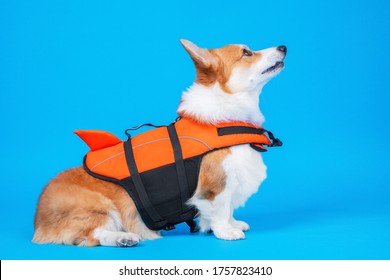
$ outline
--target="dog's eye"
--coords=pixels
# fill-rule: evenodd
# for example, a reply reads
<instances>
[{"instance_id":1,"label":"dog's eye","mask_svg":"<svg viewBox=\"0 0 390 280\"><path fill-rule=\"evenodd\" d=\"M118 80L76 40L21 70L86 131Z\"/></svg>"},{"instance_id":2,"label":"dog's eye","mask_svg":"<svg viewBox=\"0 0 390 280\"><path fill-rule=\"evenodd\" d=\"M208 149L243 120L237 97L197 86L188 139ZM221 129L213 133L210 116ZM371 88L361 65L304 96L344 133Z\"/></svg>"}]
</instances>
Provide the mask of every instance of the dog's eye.
<instances>
[{"instance_id":1,"label":"dog's eye","mask_svg":"<svg viewBox=\"0 0 390 280\"><path fill-rule=\"evenodd\" d=\"M243 56L252 56L253 54L253 52L247 49L243 49Z\"/></svg>"}]
</instances>

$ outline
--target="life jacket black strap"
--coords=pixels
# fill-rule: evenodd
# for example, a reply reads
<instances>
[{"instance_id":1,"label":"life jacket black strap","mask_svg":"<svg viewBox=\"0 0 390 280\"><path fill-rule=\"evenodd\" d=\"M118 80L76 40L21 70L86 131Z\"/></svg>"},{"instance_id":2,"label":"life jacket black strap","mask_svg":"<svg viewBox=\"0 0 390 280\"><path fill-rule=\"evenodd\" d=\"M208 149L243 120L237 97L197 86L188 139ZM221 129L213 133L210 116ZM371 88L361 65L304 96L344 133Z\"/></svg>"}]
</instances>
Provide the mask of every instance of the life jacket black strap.
<instances>
[{"instance_id":1,"label":"life jacket black strap","mask_svg":"<svg viewBox=\"0 0 390 280\"><path fill-rule=\"evenodd\" d=\"M126 141L124 141L124 148L126 159L127 165L131 175L137 194L142 205L149 217L157 224L163 228L168 222L162 218L153 206L147 194L136 164L135 161L132 147L131 138Z\"/></svg>"},{"instance_id":2,"label":"life jacket black strap","mask_svg":"<svg viewBox=\"0 0 390 280\"><path fill-rule=\"evenodd\" d=\"M227 127L217 128L218 136L230 135L235 134L256 134L261 135L265 133L266 132L271 140L271 144L267 146L271 147L275 147L282 146L283 142L279 139L274 137L273 133L269 131L262 128L249 127L245 126L231 126Z\"/></svg>"},{"instance_id":3,"label":"life jacket black strap","mask_svg":"<svg viewBox=\"0 0 390 280\"><path fill-rule=\"evenodd\" d=\"M193 219L189 219L191 220L187 220L186 223L190 228L190 232L193 233L195 233L199 231L200 229L199 227Z\"/></svg>"},{"instance_id":4,"label":"life jacket black strap","mask_svg":"<svg viewBox=\"0 0 390 280\"><path fill-rule=\"evenodd\" d=\"M218 136L230 135L235 134L256 134L263 135L266 130L261 128L257 128L244 126L231 126L227 127L217 128Z\"/></svg>"},{"instance_id":5,"label":"life jacket black strap","mask_svg":"<svg viewBox=\"0 0 390 280\"><path fill-rule=\"evenodd\" d=\"M192 211L186 203L190 197L190 193L188 183L186 171L183 158L182 151L178 136L173 122L167 128L171 143L173 149L178 180L180 191L182 207L182 217L186 216L187 212ZM189 214L190 218L193 216Z\"/></svg>"}]
</instances>

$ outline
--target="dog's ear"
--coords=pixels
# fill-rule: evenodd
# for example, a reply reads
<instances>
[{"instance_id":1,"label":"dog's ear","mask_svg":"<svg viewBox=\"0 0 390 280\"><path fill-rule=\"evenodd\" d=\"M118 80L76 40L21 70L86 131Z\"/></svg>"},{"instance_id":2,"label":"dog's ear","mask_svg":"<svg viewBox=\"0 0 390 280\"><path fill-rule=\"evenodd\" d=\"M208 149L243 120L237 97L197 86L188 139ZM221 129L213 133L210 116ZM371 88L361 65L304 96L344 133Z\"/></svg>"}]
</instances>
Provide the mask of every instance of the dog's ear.
<instances>
[{"instance_id":1,"label":"dog's ear","mask_svg":"<svg viewBox=\"0 0 390 280\"><path fill-rule=\"evenodd\" d=\"M208 68L212 66L212 64L217 62L217 59L209 50L205 49L199 47L193 43L185 39L180 39L181 44L182 44L185 49L189 54L197 67L206 68Z\"/></svg>"}]
</instances>

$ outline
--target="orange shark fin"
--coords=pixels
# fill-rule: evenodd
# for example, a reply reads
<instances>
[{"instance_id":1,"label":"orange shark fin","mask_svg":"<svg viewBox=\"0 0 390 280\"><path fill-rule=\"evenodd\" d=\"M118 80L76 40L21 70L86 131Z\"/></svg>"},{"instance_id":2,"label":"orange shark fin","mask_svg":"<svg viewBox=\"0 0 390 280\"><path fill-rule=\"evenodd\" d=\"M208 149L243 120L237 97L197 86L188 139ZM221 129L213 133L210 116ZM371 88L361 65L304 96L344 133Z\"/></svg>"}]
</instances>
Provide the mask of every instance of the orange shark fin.
<instances>
[{"instance_id":1,"label":"orange shark fin","mask_svg":"<svg viewBox=\"0 0 390 280\"><path fill-rule=\"evenodd\" d=\"M95 130L77 130L73 132L77 135L90 147L91 151L95 151L101 149L113 146L118 144L122 141L115 136L115 135L105 131Z\"/></svg>"}]
</instances>

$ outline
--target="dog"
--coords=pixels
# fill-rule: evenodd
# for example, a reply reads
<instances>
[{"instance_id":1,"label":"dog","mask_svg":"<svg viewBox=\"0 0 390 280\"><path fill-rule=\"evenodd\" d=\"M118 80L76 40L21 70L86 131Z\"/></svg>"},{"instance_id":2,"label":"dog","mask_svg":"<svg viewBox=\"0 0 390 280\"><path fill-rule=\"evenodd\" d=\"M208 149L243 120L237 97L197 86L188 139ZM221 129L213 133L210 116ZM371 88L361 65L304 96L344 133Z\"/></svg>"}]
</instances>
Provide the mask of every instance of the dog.
<instances>
[{"instance_id":1,"label":"dog","mask_svg":"<svg viewBox=\"0 0 390 280\"><path fill-rule=\"evenodd\" d=\"M64 171L48 183L41 194L38 203L34 223L35 232L32 242L86 246L133 246L142 240L150 240L162 237L160 231L149 229L145 224L133 200L120 185L93 177L81 166ZM284 61L287 51L285 45L257 51L250 50L246 45L228 45L221 48L211 49L201 48L188 40L180 39L181 43L192 59L196 69L196 80L183 94L177 112L181 117L205 124L213 124L236 121L261 126L265 120L259 108L259 97L264 85L284 69ZM266 178L266 167L260 153L247 144L243 144L214 150L204 155L201 161L196 190L186 203L198 211L199 228L203 232L212 232L217 238L225 240L239 240L245 238L245 232L251 229L246 222L237 220L233 217L234 209L244 205L250 196L257 192L260 185Z\"/></svg>"}]
</instances>

